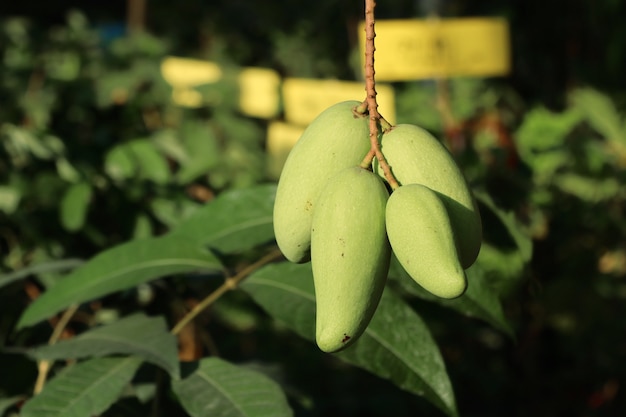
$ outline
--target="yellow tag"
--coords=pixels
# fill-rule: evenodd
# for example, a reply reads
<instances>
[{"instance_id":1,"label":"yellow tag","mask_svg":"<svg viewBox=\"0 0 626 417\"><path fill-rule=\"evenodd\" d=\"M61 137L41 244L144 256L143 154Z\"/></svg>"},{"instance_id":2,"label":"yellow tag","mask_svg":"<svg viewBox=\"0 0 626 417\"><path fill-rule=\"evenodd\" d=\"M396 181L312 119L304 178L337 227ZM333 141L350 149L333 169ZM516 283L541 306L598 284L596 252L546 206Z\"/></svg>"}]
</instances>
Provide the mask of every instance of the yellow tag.
<instances>
[{"instance_id":1,"label":"yellow tag","mask_svg":"<svg viewBox=\"0 0 626 417\"><path fill-rule=\"evenodd\" d=\"M279 111L279 100L280 77L278 73L270 69L256 68L245 68L240 73L238 78L240 91L240 108L243 113L249 116L269 119L277 115Z\"/></svg>"},{"instance_id":2,"label":"yellow tag","mask_svg":"<svg viewBox=\"0 0 626 417\"><path fill-rule=\"evenodd\" d=\"M268 124L267 139L267 146L268 162L267 160L268 173L271 177L277 179L280 175L283 166L291 149L303 133L304 129L303 127L277 121L273 121Z\"/></svg>"},{"instance_id":3,"label":"yellow tag","mask_svg":"<svg viewBox=\"0 0 626 417\"><path fill-rule=\"evenodd\" d=\"M169 57L162 61L161 66L161 72L164 79L171 85L175 87L188 87L216 82L220 80L222 76L222 71L218 65L212 62L193 59Z\"/></svg>"},{"instance_id":4,"label":"yellow tag","mask_svg":"<svg viewBox=\"0 0 626 417\"><path fill-rule=\"evenodd\" d=\"M510 73L510 45L508 21L500 18L458 18L460 19L396 20L377 20L375 26L376 36L375 67L377 80L392 81L423 79L457 76L500 76ZM359 27L362 64L365 57L365 26L363 21Z\"/></svg>"},{"instance_id":5,"label":"yellow tag","mask_svg":"<svg viewBox=\"0 0 626 417\"><path fill-rule=\"evenodd\" d=\"M285 119L292 123L306 126L325 109L341 101L352 100L362 101L366 98L364 82L339 81L335 80L298 79L292 78L284 80L282 89L284 103ZM393 124L395 120L395 113L394 90L390 85L376 84L379 113L389 122Z\"/></svg>"},{"instance_id":6,"label":"yellow tag","mask_svg":"<svg viewBox=\"0 0 626 417\"><path fill-rule=\"evenodd\" d=\"M168 57L161 62L161 73L166 82L173 86L172 97L173 102L179 105L187 107L200 107L203 103L203 98L201 93L191 88L200 85L218 82L222 77L222 71L218 65L212 62L193 59L173 57Z\"/></svg>"}]
</instances>

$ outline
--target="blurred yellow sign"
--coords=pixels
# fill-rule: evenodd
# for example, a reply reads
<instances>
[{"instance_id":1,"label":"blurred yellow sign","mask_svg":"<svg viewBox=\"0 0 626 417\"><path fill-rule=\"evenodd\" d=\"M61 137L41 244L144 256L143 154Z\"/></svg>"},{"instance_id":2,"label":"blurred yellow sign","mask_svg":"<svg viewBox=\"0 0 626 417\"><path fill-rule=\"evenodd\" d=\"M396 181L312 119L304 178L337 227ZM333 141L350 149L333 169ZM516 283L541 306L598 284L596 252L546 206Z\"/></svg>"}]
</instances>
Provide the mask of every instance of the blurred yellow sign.
<instances>
[{"instance_id":1,"label":"blurred yellow sign","mask_svg":"<svg viewBox=\"0 0 626 417\"><path fill-rule=\"evenodd\" d=\"M325 109L341 101L352 100L362 101L366 98L364 82L359 82L328 80L302 79L291 78L283 80L283 94L285 118L288 122L304 126L308 124ZM388 121L393 124L395 120L395 111L394 90L390 85L376 84L379 113Z\"/></svg>"},{"instance_id":2,"label":"blurred yellow sign","mask_svg":"<svg viewBox=\"0 0 626 417\"><path fill-rule=\"evenodd\" d=\"M268 125L267 136L267 146L268 162L267 160L268 173L271 177L277 179L280 175L283 166L291 149L303 133L304 127L290 124L278 121L273 121Z\"/></svg>"},{"instance_id":3,"label":"blurred yellow sign","mask_svg":"<svg viewBox=\"0 0 626 417\"><path fill-rule=\"evenodd\" d=\"M193 59L173 57L168 57L161 62L161 72L164 79L171 85L177 87L187 87L218 82L222 77L222 71L218 65L212 62Z\"/></svg>"},{"instance_id":4,"label":"blurred yellow sign","mask_svg":"<svg viewBox=\"0 0 626 417\"><path fill-rule=\"evenodd\" d=\"M161 73L166 82L173 86L172 99L176 104L187 107L199 107L205 104L205 100L201 93L193 88L201 85L215 83L221 81L223 77L223 71L220 66L212 62L194 59L173 57L168 57L161 62ZM242 112L249 116L263 118L271 118L277 115L279 111L280 76L274 70L259 68L243 68L238 75L238 82L240 94L239 105Z\"/></svg>"},{"instance_id":5,"label":"blurred yellow sign","mask_svg":"<svg viewBox=\"0 0 626 417\"><path fill-rule=\"evenodd\" d=\"M396 20L377 20L375 26L376 36L375 41L376 45L375 58L376 79L384 81L396 81L458 76L501 76L510 73L510 43L508 22L501 18L456 18L458 19ZM362 63L364 63L365 43L365 26L363 21L359 28Z\"/></svg>"},{"instance_id":6,"label":"blurred yellow sign","mask_svg":"<svg viewBox=\"0 0 626 417\"><path fill-rule=\"evenodd\" d=\"M238 79L240 91L240 108L243 113L250 116L270 119L278 114L280 98L279 96L281 79L277 72L269 69L259 68L244 68L240 73Z\"/></svg>"},{"instance_id":7,"label":"blurred yellow sign","mask_svg":"<svg viewBox=\"0 0 626 417\"><path fill-rule=\"evenodd\" d=\"M172 86L172 99L176 104L187 107L200 107L203 103L203 98L201 93L192 88L199 85L218 82L222 77L222 69L216 64L211 62L194 59L174 57L168 57L161 62L161 73L166 82Z\"/></svg>"}]
</instances>

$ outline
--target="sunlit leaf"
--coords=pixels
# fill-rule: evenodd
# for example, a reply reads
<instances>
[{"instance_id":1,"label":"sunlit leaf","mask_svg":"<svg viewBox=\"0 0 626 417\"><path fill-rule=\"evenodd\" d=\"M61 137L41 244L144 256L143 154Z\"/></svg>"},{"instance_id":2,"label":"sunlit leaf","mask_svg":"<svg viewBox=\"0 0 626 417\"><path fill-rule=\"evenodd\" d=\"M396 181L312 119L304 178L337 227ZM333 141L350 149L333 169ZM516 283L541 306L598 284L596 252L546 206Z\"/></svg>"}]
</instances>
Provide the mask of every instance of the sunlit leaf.
<instances>
[{"instance_id":1,"label":"sunlit leaf","mask_svg":"<svg viewBox=\"0 0 626 417\"><path fill-rule=\"evenodd\" d=\"M170 171L167 162L162 154L158 150L154 143L148 139L137 139L119 145L111 149L106 156L105 161L105 171L113 178L119 181L130 178L136 178L148 180L158 184L164 184L168 182L170 177Z\"/></svg>"},{"instance_id":2,"label":"sunlit leaf","mask_svg":"<svg viewBox=\"0 0 626 417\"><path fill-rule=\"evenodd\" d=\"M571 97L574 107L580 111L594 129L611 141L616 141L626 145L626 136L622 125L623 121L620 115L612 101L608 96L596 90L589 88L579 88L571 93Z\"/></svg>"},{"instance_id":3,"label":"sunlit leaf","mask_svg":"<svg viewBox=\"0 0 626 417\"><path fill-rule=\"evenodd\" d=\"M516 247L519 251L521 258L525 261L530 260L532 255L532 240L526 227L522 225L513 212L509 211L505 211L497 206L489 195L483 192L475 192L475 195L478 201L489 209L497 218L508 233L510 237L514 242Z\"/></svg>"},{"instance_id":4,"label":"sunlit leaf","mask_svg":"<svg viewBox=\"0 0 626 417\"><path fill-rule=\"evenodd\" d=\"M181 167L177 175L178 183L185 184L205 174L219 162L221 152L217 140L210 125L205 124L198 122L186 122L181 128L182 140L187 151L188 159Z\"/></svg>"},{"instance_id":5,"label":"sunlit leaf","mask_svg":"<svg viewBox=\"0 0 626 417\"><path fill-rule=\"evenodd\" d=\"M17 209L21 196L19 189L13 187L7 186L0 186L0 211L7 214L11 214Z\"/></svg>"},{"instance_id":6,"label":"sunlit leaf","mask_svg":"<svg viewBox=\"0 0 626 417\"><path fill-rule=\"evenodd\" d=\"M173 230L175 234L188 237L222 252L229 253L245 250L274 239L272 218L275 190L275 185L271 185L262 185L245 189L238 189L229 191L222 194L205 206L197 211Z\"/></svg>"},{"instance_id":7,"label":"sunlit leaf","mask_svg":"<svg viewBox=\"0 0 626 417\"><path fill-rule=\"evenodd\" d=\"M262 374L230 363L218 358L206 358L195 364L197 368L190 375L183 379L172 381L172 387L186 411L193 417L289 417L293 415L285 396L278 384Z\"/></svg>"},{"instance_id":8,"label":"sunlit leaf","mask_svg":"<svg viewBox=\"0 0 626 417\"><path fill-rule=\"evenodd\" d=\"M387 289L384 294L371 322L361 338L353 346L335 355L344 360L365 369L381 377L389 379L401 388L424 397L450 416L457 416L456 406L453 391L441 356L437 346L424 322L404 301ZM315 339L315 297L310 264L298 265L284 262L267 266L253 274L242 284L242 288L274 318L284 323L301 336L310 340Z\"/></svg>"},{"instance_id":9,"label":"sunlit leaf","mask_svg":"<svg viewBox=\"0 0 626 417\"><path fill-rule=\"evenodd\" d=\"M83 227L88 211L88 209L92 194L92 188L87 182L80 182L71 185L67 190L61 199L60 212L61 223L66 230L71 231L77 231Z\"/></svg>"},{"instance_id":10,"label":"sunlit leaf","mask_svg":"<svg viewBox=\"0 0 626 417\"><path fill-rule=\"evenodd\" d=\"M125 385L129 383L141 363L140 359L132 357L125 358L101 358L93 359L68 367L46 384L40 393L25 403L21 411L20 417L88 417L96 415L107 409L117 400Z\"/></svg>"},{"instance_id":11,"label":"sunlit leaf","mask_svg":"<svg viewBox=\"0 0 626 417\"><path fill-rule=\"evenodd\" d=\"M565 173L557 176L554 180L555 185L563 191L573 195L585 201L596 203L614 198L620 195L626 196L626 186L617 179L612 177L601 179L595 179L573 173Z\"/></svg>"},{"instance_id":12,"label":"sunlit leaf","mask_svg":"<svg viewBox=\"0 0 626 417\"><path fill-rule=\"evenodd\" d=\"M154 279L180 273L187 273L202 270L214 270L222 268L219 260L211 253L201 248L194 242L182 236L167 235L163 237L131 241L100 253L45 292L26 309L18 323L18 327L28 326L46 318L73 304L92 300L114 292L124 290Z\"/></svg>"},{"instance_id":13,"label":"sunlit leaf","mask_svg":"<svg viewBox=\"0 0 626 417\"><path fill-rule=\"evenodd\" d=\"M179 367L177 343L176 337L168 331L167 324L163 317L148 317L142 314L136 314L122 319L111 324L95 328L68 340L63 340L53 345L46 345L30 349L28 354L38 359L56 360L63 359L80 359L88 357L101 357L115 354L134 355L163 368L174 378L179 377Z\"/></svg>"}]
</instances>

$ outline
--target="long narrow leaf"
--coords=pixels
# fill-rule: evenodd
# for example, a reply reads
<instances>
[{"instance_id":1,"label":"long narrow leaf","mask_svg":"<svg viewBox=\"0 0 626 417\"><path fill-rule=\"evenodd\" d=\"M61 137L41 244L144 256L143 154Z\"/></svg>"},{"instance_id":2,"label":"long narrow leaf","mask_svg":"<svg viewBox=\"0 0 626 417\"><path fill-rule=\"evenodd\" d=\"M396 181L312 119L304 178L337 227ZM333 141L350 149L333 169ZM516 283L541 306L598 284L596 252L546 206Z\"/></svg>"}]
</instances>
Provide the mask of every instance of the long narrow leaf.
<instances>
[{"instance_id":1,"label":"long narrow leaf","mask_svg":"<svg viewBox=\"0 0 626 417\"><path fill-rule=\"evenodd\" d=\"M18 280L26 278L31 275L36 275L45 273L62 271L75 268L83 264L85 262L80 259L65 259L59 260L45 262L34 264L11 273L3 274L0 275L0 288Z\"/></svg>"},{"instance_id":2,"label":"long narrow leaf","mask_svg":"<svg viewBox=\"0 0 626 417\"><path fill-rule=\"evenodd\" d=\"M369 326L356 344L337 355L341 359L363 368L381 377L389 379L400 387L423 397L451 416L457 416L455 400L450 382L439 350L428 329L419 316L401 299L386 291ZM310 264L298 265L287 263L268 265L251 276L242 284L242 288L271 315L285 324L307 339L313 340L315 336L314 326L315 298Z\"/></svg>"},{"instance_id":3,"label":"long narrow leaf","mask_svg":"<svg viewBox=\"0 0 626 417\"><path fill-rule=\"evenodd\" d=\"M5 412L19 402L24 400L26 398L23 396L13 396L15 397L4 398L0 398L0 416L4 416Z\"/></svg>"},{"instance_id":4,"label":"long narrow leaf","mask_svg":"<svg viewBox=\"0 0 626 417\"><path fill-rule=\"evenodd\" d=\"M231 253L245 250L273 239L273 222L272 218L275 189L275 185L262 185L255 187L229 191L219 196L213 201L197 211L189 218L180 224L174 229L173 233L186 236L217 250L226 253Z\"/></svg>"},{"instance_id":5,"label":"long narrow leaf","mask_svg":"<svg viewBox=\"0 0 626 417\"><path fill-rule=\"evenodd\" d=\"M391 264L390 273L390 277L405 291L410 294L426 300L440 304L457 311L466 316L483 320L511 337L515 337L510 324L506 318L503 311L501 302L497 294L488 284L484 273L479 264L475 265L468 269L466 273L468 280L468 288L465 294L456 299L449 300L440 298L433 295L418 285L402 268L398 262L394 259Z\"/></svg>"},{"instance_id":6,"label":"long narrow leaf","mask_svg":"<svg viewBox=\"0 0 626 417\"><path fill-rule=\"evenodd\" d=\"M72 339L61 341L53 345L46 345L31 349L28 354L39 360L77 359L89 357L100 357L115 354L134 355L163 368L174 378L179 377L179 366L177 344L176 338L168 330L167 325L163 317L148 317L142 314L135 314L108 325L96 328L86 332Z\"/></svg>"},{"instance_id":7,"label":"long narrow leaf","mask_svg":"<svg viewBox=\"0 0 626 417\"><path fill-rule=\"evenodd\" d=\"M289 417L293 415L285 396L278 384L260 373L240 367L217 358L206 358L198 363L198 368L186 378L172 382L172 387L186 411L193 417Z\"/></svg>"},{"instance_id":8,"label":"long narrow leaf","mask_svg":"<svg viewBox=\"0 0 626 417\"><path fill-rule=\"evenodd\" d=\"M74 271L53 287L46 291L27 308L18 322L18 328L31 325L50 316L75 303L79 303L98 298L114 292L124 290L154 279L179 273L186 273L201 270L215 270L221 268L219 260L211 253L199 247L197 243L182 236L167 235L163 237L131 241L100 253L80 268Z\"/></svg>"},{"instance_id":9,"label":"long narrow leaf","mask_svg":"<svg viewBox=\"0 0 626 417\"><path fill-rule=\"evenodd\" d=\"M68 367L57 376L50 381L38 395L26 402L21 412L21 417L88 417L96 415L107 409L117 400L125 385L129 383L141 363L140 359L132 357L125 358L101 358L93 359Z\"/></svg>"}]
</instances>

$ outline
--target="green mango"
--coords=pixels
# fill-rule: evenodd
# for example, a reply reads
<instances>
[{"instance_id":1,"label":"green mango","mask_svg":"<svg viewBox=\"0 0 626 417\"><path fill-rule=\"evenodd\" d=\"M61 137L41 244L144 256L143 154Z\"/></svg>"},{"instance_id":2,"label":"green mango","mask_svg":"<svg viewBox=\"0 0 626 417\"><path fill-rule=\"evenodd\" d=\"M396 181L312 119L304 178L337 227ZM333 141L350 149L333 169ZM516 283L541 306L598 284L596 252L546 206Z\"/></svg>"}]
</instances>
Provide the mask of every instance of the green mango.
<instances>
[{"instance_id":1,"label":"green mango","mask_svg":"<svg viewBox=\"0 0 626 417\"><path fill-rule=\"evenodd\" d=\"M278 246L288 260L295 262L307 262L310 258L311 222L314 209L317 205L317 198L326 181L342 169L360 164L370 148L368 120L368 116L357 114L352 110L361 103L357 101L345 101L332 106L321 113L305 130L290 152L279 178L273 214L275 236Z\"/></svg>"},{"instance_id":2,"label":"green mango","mask_svg":"<svg viewBox=\"0 0 626 417\"><path fill-rule=\"evenodd\" d=\"M455 298L463 294L467 286L467 281L458 256L451 223L445 206L437 193L425 186L418 184L411 184L396 188L388 199L385 216L387 233L393 252L402 266L414 281L433 294L443 298Z\"/></svg>"},{"instance_id":3,"label":"green mango","mask_svg":"<svg viewBox=\"0 0 626 417\"><path fill-rule=\"evenodd\" d=\"M438 140L425 130L417 126L401 123L382 135L381 144L381 150L393 173L400 185L417 184L422 184L435 191L443 202L450 218L462 267L467 268L473 264L479 253L482 240L482 226L479 210L465 179L461 171L448 151ZM377 161L374 159L374 171L384 178L384 174Z\"/></svg>"},{"instance_id":4,"label":"green mango","mask_svg":"<svg viewBox=\"0 0 626 417\"><path fill-rule=\"evenodd\" d=\"M389 193L380 177L368 170L357 166L342 170L328 181L319 197L312 221L311 259L316 299L316 341L320 349L327 352L334 352L345 348L356 341L368 325L376 309L383 291L388 272L391 252L385 229L385 208Z\"/></svg>"}]
</instances>

